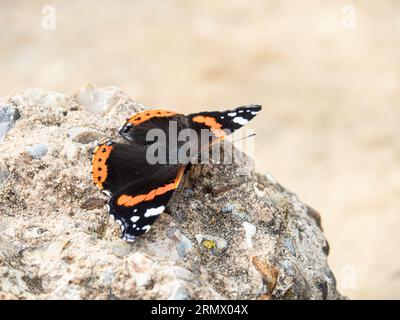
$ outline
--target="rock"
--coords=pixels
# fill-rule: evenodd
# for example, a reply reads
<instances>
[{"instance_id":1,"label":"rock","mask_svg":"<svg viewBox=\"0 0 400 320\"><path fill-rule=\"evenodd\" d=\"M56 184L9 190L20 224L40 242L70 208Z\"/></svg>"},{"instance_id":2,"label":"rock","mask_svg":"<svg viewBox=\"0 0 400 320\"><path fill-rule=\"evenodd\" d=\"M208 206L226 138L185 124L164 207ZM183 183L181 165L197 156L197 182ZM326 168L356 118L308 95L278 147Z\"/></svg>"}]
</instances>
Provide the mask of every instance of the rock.
<instances>
[{"instance_id":1,"label":"rock","mask_svg":"<svg viewBox=\"0 0 400 320\"><path fill-rule=\"evenodd\" d=\"M150 270L153 264L153 263L152 259L142 253L138 252L135 252L129 257L128 262L131 266L133 272L142 273Z\"/></svg>"},{"instance_id":2,"label":"rock","mask_svg":"<svg viewBox=\"0 0 400 320\"><path fill-rule=\"evenodd\" d=\"M43 229L39 227L32 225L25 229L23 233L23 238L26 240L32 240L37 239L43 236L43 235L46 231L46 229Z\"/></svg>"},{"instance_id":3,"label":"rock","mask_svg":"<svg viewBox=\"0 0 400 320\"><path fill-rule=\"evenodd\" d=\"M112 269L107 269L107 270L100 274L100 281L106 284L106 285L110 285L114 279L115 275L115 271Z\"/></svg>"},{"instance_id":4,"label":"rock","mask_svg":"<svg viewBox=\"0 0 400 320\"><path fill-rule=\"evenodd\" d=\"M106 200L102 199L104 198L94 197L90 197L92 198L84 199L84 201L80 206L81 209L91 210L103 208L106 204Z\"/></svg>"},{"instance_id":5,"label":"rock","mask_svg":"<svg viewBox=\"0 0 400 320\"><path fill-rule=\"evenodd\" d=\"M336 280L327 263L328 245L320 226L320 216L272 178L255 172L249 166L245 155L229 165L212 165L194 166L188 174L185 192L176 192L166 208L170 215L162 214L149 232L133 243L127 243L120 239L119 225L110 218L104 205L107 198L91 182L91 152L100 136L118 139L117 129L129 116L144 109L116 88L97 88L88 85L75 96L59 94L41 89L31 89L3 99L3 104L14 108L14 122L17 109L22 117L0 146L0 298L9 299L342 299L336 288ZM38 141L46 141L46 147L37 145ZM32 155L41 160L32 162Z\"/></svg>"},{"instance_id":6,"label":"rock","mask_svg":"<svg viewBox=\"0 0 400 320\"><path fill-rule=\"evenodd\" d=\"M221 212L225 214L228 213L232 213L235 209L235 205L233 204L229 204L225 206L221 209Z\"/></svg>"},{"instance_id":7,"label":"rock","mask_svg":"<svg viewBox=\"0 0 400 320\"><path fill-rule=\"evenodd\" d=\"M72 161L78 157L81 150L80 146L76 144L70 143L66 143L61 151L62 156L63 155L66 156L67 159Z\"/></svg>"},{"instance_id":8,"label":"rock","mask_svg":"<svg viewBox=\"0 0 400 320\"><path fill-rule=\"evenodd\" d=\"M263 260L256 256L252 257L252 262L256 269L260 274L262 278L263 283L265 284L268 290L268 294L272 293L275 288L277 283L278 273L278 269L275 267L270 266L266 261L261 261Z\"/></svg>"},{"instance_id":9,"label":"rock","mask_svg":"<svg viewBox=\"0 0 400 320\"><path fill-rule=\"evenodd\" d=\"M185 196L190 197L191 197L195 194L194 193L192 189L186 189L184 190Z\"/></svg>"},{"instance_id":10,"label":"rock","mask_svg":"<svg viewBox=\"0 0 400 320\"><path fill-rule=\"evenodd\" d=\"M17 108L14 107L10 105L0 105L0 142L1 144L4 140L7 133L7 132L13 128L16 121L20 118L20 114Z\"/></svg>"},{"instance_id":11,"label":"rock","mask_svg":"<svg viewBox=\"0 0 400 320\"><path fill-rule=\"evenodd\" d=\"M186 287L180 283L178 283L173 287L172 292L172 294L166 299L168 300L189 300L190 298Z\"/></svg>"},{"instance_id":12,"label":"rock","mask_svg":"<svg viewBox=\"0 0 400 320\"><path fill-rule=\"evenodd\" d=\"M175 228L171 228L166 231L166 233L167 237L174 241L176 245L177 250L180 257L185 257L188 251L192 250L193 245L192 244L190 240L179 230Z\"/></svg>"},{"instance_id":13,"label":"rock","mask_svg":"<svg viewBox=\"0 0 400 320\"><path fill-rule=\"evenodd\" d=\"M2 186L6 181L9 178L10 174L10 173L4 161L2 160L0 160L0 190Z\"/></svg>"},{"instance_id":14,"label":"rock","mask_svg":"<svg viewBox=\"0 0 400 320\"><path fill-rule=\"evenodd\" d=\"M48 147L47 144L34 144L30 146L28 146L25 148L27 152L31 155L33 159L40 159L45 155L46 155L48 151Z\"/></svg>"},{"instance_id":15,"label":"rock","mask_svg":"<svg viewBox=\"0 0 400 320\"><path fill-rule=\"evenodd\" d=\"M103 133L98 131L94 129L78 127L73 127L67 130L67 136L72 139L72 141L77 142L83 144L87 144L91 142L98 141L105 138L106 137Z\"/></svg>"},{"instance_id":16,"label":"rock","mask_svg":"<svg viewBox=\"0 0 400 320\"><path fill-rule=\"evenodd\" d=\"M194 274L188 270L184 268L177 266L172 266L168 268L163 270L163 273L172 277L173 278L174 278L185 281L190 282L196 281L196 278Z\"/></svg>"},{"instance_id":17,"label":"rock","mask_svg":"<svg viewBox=\"0 0 400 320\"><path fill-rule=\"evenodd\" d=\"M292 242L289 238L285 238L283 242L285 247L286 247L293 256L296 256L296 251Z\"/></svg>"},{"instance_id":18,"label":"rock","mask_svg":"<svg viewBox=\"0 0 400 320\"><path fill-rule=\"evenodd\" d=\"M92 84L86 84L76 93L75 97L78 103L86 108L89 112L94 113L98 113L102 114L108 111L115 105L119 98L116 95L117 91L114 87L113 90L102 88L98 88Z\"/></svg>"},{"instance_id":19,"label":"rock","mask_svg":"<svg viewBox=\"0 0 400 320\"><path fill-rule=\"evenodd\" d=\"M195 236L197 240L201 247L209 251L214 254L221 254L226 250L228 246L228 242L224 239L223 238L211 235L203 235L199 234Z\"/></svg>"},{"instance_id":20,"label":"rock","mask_svg":"<svg viewBox=\"0 0 400 320\"><path fill-rule=\"evenodd\" d=\"M201 244L202 240L203 242L204 236L200 234L196 234L198 235L195 235L195 238L198 243Z\"/></svg>"},{"instance_id":21,"label":"rock","mask_svg":"<svg viewBox=\"0 0 400 320\"><path fill-rule=\"evenodd\" d=\"M224 214L230 214L234 216L237 220L242 221L243 221L250 218L249 217L245 212L238 210L235 204L229 203L221 209L221 212Z\"/></svg>"},{"instance_id":22,"label":"rock","mask_svg":"<svg viewBox=\"0 0 400 320\"><path fill-rule=\"evenodd\" d=\"M122 257L121 258L129 255L129 254L132 250L132 246L128 243L124 241L120 240L118 240L113 243L111 247L113 254L114 254L118 257Z\"/></svg>"},{"instance_id":23,"label":"rock","mask_svg":"<svg viewBox=\"0 0 400 320\"><path fill-rule=\"evenodd\" d=\"M243 222L242 224L245 230L246 243L248 248L252 248L253 246L252 242L252 238L255 234L257 230L256 226L248 222Z\"/></svg>"},{"instance_id":24,"label":"rock","mask_svg":"<svg viewBox=\"0 0 400 320\"><path fill-rule=\"evenodd\" d=\"M152 280L152 276L151 274L153 263L152 259L145 255L139 252L136 252L128 258L128 265L135 283L137 287L141 287L146 288L151 284Z\"/></svg>"}]
</instances>

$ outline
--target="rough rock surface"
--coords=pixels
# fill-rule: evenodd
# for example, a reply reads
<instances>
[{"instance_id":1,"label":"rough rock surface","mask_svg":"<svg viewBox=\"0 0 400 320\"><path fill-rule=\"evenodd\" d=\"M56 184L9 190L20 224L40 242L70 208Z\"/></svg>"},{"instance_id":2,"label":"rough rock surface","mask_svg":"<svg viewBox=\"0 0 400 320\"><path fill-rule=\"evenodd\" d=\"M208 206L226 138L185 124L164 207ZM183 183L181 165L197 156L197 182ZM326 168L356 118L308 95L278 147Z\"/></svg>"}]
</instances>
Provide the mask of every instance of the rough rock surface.
<instances>
[{"instance_id":1,"label":"rough rock surface","mask_svg":"<svg viewBox=\"0 0 400 320\"><path fill-rule=\"evenodd\" d=\"M3 99L9 108L16 108L21 116L0 145L0 299L93 299L340 299L334 276L327 263L329 247L321 229L319 214L307 206L268 175L255 174L244 157L232 165L207 165L194 167L186 181L185 187L174 195L167 209L170 214L163 214L148 233L134 243L127 243L119 238L119 227L108 215L105 205L107 198L92 185L90 177L90 165L91 153L98 140L106 137L117 138L117 129L127 117L143 108L114 87L97 89L93 86L85 86L75 95L66 95L33 88ZM33 156L28 146L41 146L40 156ZM95 113L96 106L102 109Z\"/></svg>"},{"instance_id":2,"label":"rough rock surface","mask_svg":"<svg viewBox=\"0 0 400 320\"><path fill-rule=\"evenodd\" d=\"M9 130L14 126L15 122L19 119L20 115L18 109L12 106L5 104L0 101L0 143L3 142L6 135Z\"/></svg>"}]
</instances>

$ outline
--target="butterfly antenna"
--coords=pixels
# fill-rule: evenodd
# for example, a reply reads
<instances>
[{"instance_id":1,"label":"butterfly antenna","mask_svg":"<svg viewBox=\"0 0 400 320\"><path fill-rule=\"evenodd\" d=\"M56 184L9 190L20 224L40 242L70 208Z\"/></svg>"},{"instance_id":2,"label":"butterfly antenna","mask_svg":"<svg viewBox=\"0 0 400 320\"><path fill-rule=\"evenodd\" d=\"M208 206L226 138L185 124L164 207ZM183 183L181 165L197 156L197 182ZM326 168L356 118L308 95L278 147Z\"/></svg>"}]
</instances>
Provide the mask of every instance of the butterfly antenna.
<instances>
[{"instance_id":1,"label":"butterfly antenna","mask_svg":"<svg viewBox=\"0 0 400 320\"><path fill-rule=\"evenodd\" d=\"M239 141L244 140L248 138L252 137L256 135L256 133L254 133L247 135L247 136L236 139L231 141L231 143L234 143Z\"/></svg>"},{"instance_id":2,"label":"butterfly antenna","mask_svg":"<svg viewBox=\"0 0 400 320\"><path fill-rule=\"evenodd\" d=\"M252 137L256 135L256 133L253 133L248 135L244 137L243 137L230 141L232 144L239 141L244 140L248 138ZM201 164L200 158L201 160L202 156L203 155L207 156L209 155L209 150L203 152L199 153L198 154L198 158L199 160L198 164ZM210 160L210 159L208 156L207 159L205 160Z\"/></svg>"}]
</instances>

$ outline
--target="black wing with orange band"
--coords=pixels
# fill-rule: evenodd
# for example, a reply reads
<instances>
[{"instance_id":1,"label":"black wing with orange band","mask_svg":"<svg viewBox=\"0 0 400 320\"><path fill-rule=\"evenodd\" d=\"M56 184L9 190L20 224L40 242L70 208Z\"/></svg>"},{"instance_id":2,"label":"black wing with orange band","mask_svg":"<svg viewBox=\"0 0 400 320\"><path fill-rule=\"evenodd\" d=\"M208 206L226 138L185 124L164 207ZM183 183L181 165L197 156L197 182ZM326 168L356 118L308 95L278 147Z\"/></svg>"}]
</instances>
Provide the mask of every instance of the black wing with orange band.
<instances>
[{"instance_id":1,"label":"black wing with orange band","mask_svg":"<svg viewBox=\"0 0 400 320\"><path fill-rule=\"evenodd\" d=\"M260 105L246 105L230 110L221 112L217 111L211 112L203 112L191 114L187 116L192 122L191 126L198 131L202 129L209 129L214 136L221 139L230 134L241 127L246 124L258 114L262 108Z\"/></svg>"},{"instance_id":2,"label":"black wing with orange band","mask_svg":"<svg viewBox=\"0 0 400 320\"><path fill-rule=\"evenodd\" d=\"M178 186L184 172L185 167L177 165L162 165L158 164L152 165L146 161L146 146L137 144L114 143L109 141L98 145L94 152L92 163L92 179L97 187L111 196L109 203L109 213L120 225L122 233L122 238L128 241L133 241L138 237L149 230L151 226L154 222L164 210L169 200Z\"/></svg>"},{"instance_id":3,"label":"black wing with orange band","mask_svg":"<svg viewBox=\"0 0 400 320\"><path fill-rule=\"evenodd\" d=\"M146 139L147 134L149 130L156 129L162 130L167 134L168 134L170 126L174 123L178 132L183 129L189 127L189 122L185 115L165 110L149 110L138 113L127 119L123 126L119 130L119 132L123 138L129 141L140 144L145 145L149 143Z\"/></svg>"}]
</instances>

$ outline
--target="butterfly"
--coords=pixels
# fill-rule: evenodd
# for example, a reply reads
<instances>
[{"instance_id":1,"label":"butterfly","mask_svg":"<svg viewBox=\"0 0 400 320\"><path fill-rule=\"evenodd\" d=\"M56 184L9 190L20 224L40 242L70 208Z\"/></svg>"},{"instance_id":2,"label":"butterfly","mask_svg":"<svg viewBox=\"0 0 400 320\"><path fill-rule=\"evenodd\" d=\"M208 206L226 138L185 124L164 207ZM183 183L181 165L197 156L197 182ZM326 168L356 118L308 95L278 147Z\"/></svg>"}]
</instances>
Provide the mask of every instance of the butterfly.
<instances>
[{"instance_id":1,"label":"butterfly","mask_svg":"<svg viewBox=\"0 0 400 320\"><path fill-rule=\"evenodd\" d=\"M101 190L110 196L108 203L109 214L117 221L121 229L122 239L131 242L149 230L151 226L165 209L170 199L179 185L184 174L190 165L190 160L218 141L240 128L257 115L261 109L261 105L247 105L226 111L201 112L187 115L165 110L149 110L138 113L128 118L119 130L119 134L123 137L121 142L109 140L99 143L93 152L92 163L92 181ZM194 148L195 152L183 161L178 158L173 160L171 155L176 155L188 145ZM171 132L178 134L189 131L189 138L198 135L193 139L173 143L176 139ZM167 161L150 161L149 153L157 144L159 148L153 154L157 160L162 152ZM200 135L208 131L206 146L200 146ZM160 141L161 134L157 139L149 139L149 135L154 135L154 133L164 134L164 141Z\"/></svg>"}]
</instances>

